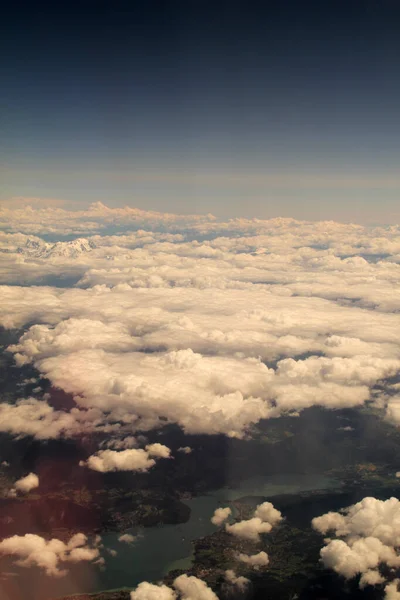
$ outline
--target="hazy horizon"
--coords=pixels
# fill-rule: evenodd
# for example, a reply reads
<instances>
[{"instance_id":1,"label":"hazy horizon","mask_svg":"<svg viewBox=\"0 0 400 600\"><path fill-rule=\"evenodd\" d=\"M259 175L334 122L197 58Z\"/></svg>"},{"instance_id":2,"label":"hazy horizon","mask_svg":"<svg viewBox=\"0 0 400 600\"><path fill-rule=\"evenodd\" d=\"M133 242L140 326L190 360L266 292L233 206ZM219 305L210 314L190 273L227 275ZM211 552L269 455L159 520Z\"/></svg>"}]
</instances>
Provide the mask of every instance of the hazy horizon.
<instances>
[{"instance_id":1,"label":"hazy horizon","mask_svg":"<svg viewBox=\"0 0 400 600\"><path fill-rule=\"evenodd\" d=\"M390 0L356 0L322 3L310 0L300 3L290 0L261 2L129 1L86 0L60 5L47 2L6 4L1 26L2 125L0 202L15 196L59 198L85 205L97 200L113 206L128 205L175 213L211 212L222 218L233 216L268 218L273 216L389 224L400 220L400 123L399 114L400 6Z\"/></svg>"}]
</instances>

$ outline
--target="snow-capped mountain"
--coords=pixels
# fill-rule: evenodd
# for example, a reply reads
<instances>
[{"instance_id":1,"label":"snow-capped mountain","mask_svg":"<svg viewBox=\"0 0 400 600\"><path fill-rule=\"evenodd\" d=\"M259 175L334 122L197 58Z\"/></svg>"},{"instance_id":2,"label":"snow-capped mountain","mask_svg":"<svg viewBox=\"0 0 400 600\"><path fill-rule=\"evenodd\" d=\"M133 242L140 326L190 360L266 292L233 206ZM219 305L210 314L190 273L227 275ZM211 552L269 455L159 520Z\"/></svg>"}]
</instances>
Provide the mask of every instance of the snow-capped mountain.
<instances>
[{"instance_id":1,"label":"snow-capped mountain","mask_svg":"<svg viewBox=\"0 0 400 600\"><path fill-rule=\"evenodd\" d=\"M51 258L58 257L75 258L84 253L89 252L97 247L94 242L85 238L79 238L72 241L64 242L57 242L53 244L45 242L41 240L34 240L28 239L26 245L18 248L17 252L30 257L39 258Z\"/></svg>"}]
</instances>

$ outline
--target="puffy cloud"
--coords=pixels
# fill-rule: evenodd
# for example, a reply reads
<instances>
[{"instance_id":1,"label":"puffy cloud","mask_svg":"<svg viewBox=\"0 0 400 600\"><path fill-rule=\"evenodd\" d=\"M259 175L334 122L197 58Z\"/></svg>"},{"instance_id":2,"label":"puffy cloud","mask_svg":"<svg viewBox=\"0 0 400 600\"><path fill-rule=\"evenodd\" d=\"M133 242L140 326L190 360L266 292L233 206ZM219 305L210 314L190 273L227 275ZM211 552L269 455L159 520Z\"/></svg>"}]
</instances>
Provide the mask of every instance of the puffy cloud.
<instances>
[{"instance_id":1,"label":"puffy cloud","mask_svg":"<svg viewBox=\"0 0 400 600\"><path fill-rule=\"evenodd\" d=\"M219 600L214 592L209 588L205 582L193 576L188 576L185 574L176 578L173 583L174 588L177 590L180 600ZM146 582L141 582L135 590L131 592L131 600L175 600L178 594L173 590L165 585L157 585Z\"/></svg>"},{"instance_id":2,"label":"puffy cloud","mask_svg":"<svg viewBox=\"0 0 400 600\"><path fill-rule=\"evenodd\" d=\"M351 578L360 573L366 572L372 569L378 568L379 564L384 563L392 567L400 566L400 558L394 550L394 549L382 543L379 539L372 537L365 537L367 538L357 540L353 543L349 544L342 540L334 540L330 542L321 551L321 557L326 567L334 569L338 573L347 578Z\"/></svg>"},{"instance_id":3,"label":"puffy cloud","mask_svg":"<svg viewBox=\"0 0 400 600\"><path fill-rule=\"evenodd\" d=\"M258 553L253 555L248 555L241 553L237 554L237 559L247 564L257 568L261 566L265 566L269 564L269 558L267 552L262 551Z\"/></svg>"},{"instance_id":4,"label":"puffy cloud","mask_svg":"<svg viewBox=\"0 0 400 600\"><path fill-rule=\"evenodd\" d=\"M394 581L390 583L385 586L385 600L400 600L400 592L398 588L398 586L400 582L400 580L396 579Z\"/></svg>"},{"instance_id":5,"label":"puffy cloud","mask_svg":"<svg viewBox=\"0 0 400 600\"><path fill-rule=\"evenodd\" d=\"M193 346L193 358L204 359L185 364L194 377L186 384L184 363L174 363L182 384L193 386L196 382L194 378L209 365L218 367L224 353L226 365L228 359L235 363L236 371L245 369L250 375L248 359L258 352L268 360L270 353L282 352L323 351L323 344L316 341L315 333L311 336L311 329L326 327L327 315L325 306L320 322L312 324L307 309L307 318L310 338L307 343L296 347L299 334L290 338L296 344L278 348L283 341L287 344L290 336L268 333L262 342L262 328L272 326L275 330L279 325L264 311L247 314L242 311L232 314L227 321L220 311L232 312L232 308L227 306L227 297L222 294L212 302L213 315L207 315L207 322L198 314L196 321L202 318L203 322L195 326L194 313L175 322L178 313L152 309L134 310L129 292L113 290L97 290L96 296L91 292L87 298L80 297L83 291L74 291L69 299L78 302L72 312L82 311L82 303L92 307L91 319L70 317L54 327L42 325L33 326L12 349L19 364L32 361L59 385L64 384L55 365L68 360L75 371L81 352L89 352L102 358L103 373L100 381L106 381L108 359L117 354L152 349L154 354L146 356L147 360L137 364L142 367L153 362L157 366L150 381L159 373L174 364L171 351L169 363L161 360L162 354L153 351L166 346L182 346L176 358L182 358L188 351L187 344ZM373 356L360 355L351 357L311 357L305 360L281 360L275 373L270 369L270 384L268 388L254 388L254 394L258 394L266 401L275 396L278 412L318 404L329 406L350 406L362 403L369 398L369 389L375 382L395 373L399 365L398 358L383 358L378 360ZM65 293L57 291L52 301L53 306L66 301ZM269 415L268 407L260 408L254 416L256 420ZM37 300L44 309L51 299L43 292ZM234 327L233 320L242 324L241 331L232 330L227 335L222 329ZM109 303L126 307L123 315L114 308L105 310ZM278 309L278 299L274 299L269 311L273 313ZM219 325L212 323L219 306ZM150 304L157 306L161 297L153 297ZM81 394L82 386L76 385L72 392ZM234 390L249 394L241 384ZM318 311L315 305L311 310L314 320ZM384 331L383 336L393 336L393 322L390 333ZM202 295L207 306L209 296L205 291ZM94 367L90 370L84 370L88 379ZM142 300L137 295L133 304L137 304ZM48 312L47 318L60 318ZM14 314L20 311L14 302ZM134 330L129 322L132 318L135 322ZM209 356L210 348L218 355ZM264 296L263 303L273 299ZM337 315L343 326L343 315ZM60 305L56 312L66 310ZM85 375L77 372L79 379ZM8 294L15 297L15 291ZM194 393L188 388L187 394Z\"/></svg>"},{"instance_id":6,"label":"puffy cloud","mask_svg":"<svg viewBox=\"0 0 400 600\"><path fill-rule=\"evenodd\" d=\"M272 504L268 502L266 502L257 506L253 517L247 520L243 520L232 524L225 524L226 531L238 537L256 542L260 541L260 534L270 532L274 525L276 525L282 518L280 511L276 510Z\"/></svg>"},{"instance_id":7,"label":"puffy cloud","mask_svg":"<svg viewBox=\"0 0 400 600\"><path fill-rule=\"evenodd\" d=\"M157 585L146 582L141 582L134 591L131 592L130 595L131 600L175 600L177 596L175 592L167 586L163 585Z\"/></svg>"},{"instance_id":8,"label":"puffy cloud","mask_svg":"<svg viewBox=\"0 0 400 600\"><path fill-rule=\"evenodd\" d=\"M31 472L26 476L20 479L15 482L15 486L16 490L23 493L27 493L33 489L37 488L39 485L39 477L35 474Z\"/></svg>"},{"instance_id":9,"label":"puffy cloud","mask_svg":"<svg viewBox=\"0 0 400 600\"><path fill-rule=\"evenodd\" d=\"M385 580L383 576L376 570L369 570L365 572L361 575L360 582L360 588L362 588L366 586L367 585L371 585L371 586L379 584L384 583Z\"/></svg>"},{"instance_id":10,"label":"puffy cloud","mask_svg":"<svg viewBox=\"0 0 400 600\"><path fill-rule=\"evenodd\" d=\"M205 582L196 577L183 574L175 579L173 585L180 594L181 596L181 600L218 600L216 594L209 588Z\"/></svg>"},{"instance_id":11,"label":"puffy cloud","mask_svg":"<svg viewBox=\"0 0 400 600\"><path fill-rule=\"evenodd\" d=\"M231 514L232 513L231 508L227 507L223 508L217 508L214 512L214 516L210 519L213 524L218 526L222 524L228 519Z\"/></svg>"},{"instance_id":12,"label":"puffy cloud","mask_svg":"<svg viewBox=\"0 0 400 600\"><path fill-rule=\"evenodd\" d=\"M85 461L81 461L80 466L86 466L91 469L99 472L124 471L147 471L157 462L149 456L154 456L158 458L168 458L170 454L170 449L160 444L154 444L146 447L146 449L128 449L120 451L108 450L101 450L96 454L91 456Z\"/></svg>"},{"instance_id":13,"label":"puffy cloud","mask_svg":"<svg viewBox=\"0 0 400 600\"><path fill-rule=\"evenodd\" d=\"M397 425L400 423L400 393L390 397L388 400L386 407L386 418L390 421Z\"/></svg>"},{"instance_id":14,"label":"puffy cloud","mask_svg":"<svg viewBox=\"0 0 400 600\"><path fill-rule=\"evenodd\" d=\"M240 590L245 590L248 585L251 581L249 579L243 576L237 576L234 570L226 570L225 573L225 578L226 582L234 586Z\"/></svg>"},{"instance_id":15,"label":"puffy cloud","mask_svg":"<svg viewBox=\"0 0 400 600\"><path fill-rule=\"evenodd\" d=\"M192 452L192 448L188 446L183 446L185 447L179 447L177 451L184 454L190 454Z\"/></svg>"},{"instance_id":16,"label":"puffy cloud","mask_svg":"<svg viewBox=\"0 0 400 600\"><path fill-rule=\"evenodd\" d=\"M321 550L321 557L325 566L334 570L346 578L351 578L361 574L360 587L381 583L385 580L379 569L383 564L392 569L400 567L400 557L397 550L400 545L400 501L396 498L382 501L372 497L366 497L360 502L346 509L340 513L331 512L313 519L312 524L315 529L323 534L333 531L338 539L328 539L325 546Z\"/></svg>"},{"instance_id":17,"label":"puffy cloud","mask_svg":"<svg viewBox=\"0 0 400 600\"><path fill-rule=\"evenodd\" d=\"M274 373L259 361L254 359L243 361L226 357L204 357L187 349L177 351L149 354L126 352L122 354L106 353L102 350L82 350L63 356L63 362L58 356L35 361L38 368L50 378L56 386L77 395L75 400L83 407L95 407L107 412L112 411L117 421L116 411L142 418L141 427L145 429L143 420L148 423L147 427L159 426L160 415L172 422L180 424L187 433L225 433L231 436L242 436L244 429L261 418L268 418L272 407L257 395L268 395L267 384Z\"/></svg>"},{"instance_id":18,"label":"puffy cloud","mask_svg":"<svg viewBox=\"0 0 400 600\"><path fill-rule=\"evenodd\" d=\"M11 555L17 557L16 564L23 567L27 567L36 566L45 570L47 575L59 577L66 574L66 570L61 568L61 564L67 562L93 561L99 558L99 551L97 547L89 545L87 537L83 533L79 533L71 537L68 543L55 538L48 541L38 535L28 534L21 536L16 535L9 538L3 539L0 543L0 554L7 555Z\"/></svg>"},{"instance_id":19,"label":"puffy cloud","mask_svg":"<svg viewBox=\"0 0 400 600\"><path fill-rule=\"evenodd\" d=\"M118 537L118 541L122 542L123 543L128 543L128 544L132 543L136 540L136 536L134 536L130 534L124 534Z\"/></svg>"},{"instance_id":20,"label":"puffy cloud","mask_svg":"<svg viewBox=\"0 0 400 600\"><path fill-rule=\"evenodd\" d=\"M146 445L145 450L148 452L149 456L155 457L158 458L170 458L170 456L171 450L167 447L166 446L159 443L154 443L152 444Z\"/></svg>"},{"instance_id":21,"label":"puffy cloud","mask_svg":"<svg viewBox=\"0 0 400 600\"><path fill-rule=\"evenodd\" d=\"M264 533L268 533L271 531L272 527L271 523L263 522L260 518L254 517L247 520L243 520L235 523L231 525L227 524L226 527L226 531L231 534L241 538L250 540L256 542L260 541L260 534Z\"/></svg>"},{"instance_id":22,"label":"puffy cloud","mask_svg":"<svg viewBox=\"0 0 400 600\"><path fill-rule=\"evenodd\" d=\"M272 503L268 502L265 502L259 505L258 505L254 513L254 516L259 518L263 521L269 522L273 526L282 520L282 516L281 512L274 507Z\"/></svg>"}]
</instances>

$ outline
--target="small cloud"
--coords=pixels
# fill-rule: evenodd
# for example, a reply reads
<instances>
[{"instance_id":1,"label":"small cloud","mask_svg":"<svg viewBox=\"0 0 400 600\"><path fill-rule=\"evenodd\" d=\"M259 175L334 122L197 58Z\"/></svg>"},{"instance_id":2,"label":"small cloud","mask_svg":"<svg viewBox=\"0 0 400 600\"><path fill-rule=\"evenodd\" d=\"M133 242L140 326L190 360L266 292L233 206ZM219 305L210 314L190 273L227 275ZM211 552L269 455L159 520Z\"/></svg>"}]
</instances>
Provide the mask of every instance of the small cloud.
<instances>
[{"instance_id":1,"label":"small cloud","mask_svg":"<svg viewBox=\"0 0 400 600\"><path fill-rule=\"evenodd\" d=\"M238 537L256 542L260 541L260 533L269 533L275 524L282 520L282 514L269 502L265 502L257 506L253 518L237 522L231 525L228 523L225 527L227 532Z\"/></svg>"},{"instance_id":2,"label":"small cloud","mask_svg":"<svg viewBox=\"0 0 400 600\"><path fill-rule=\"evenodd\" d=\"M183 574L175 579L173 585L175 589L181 594L181 600L218 600L218 599L214 592L207 585L204 581L194 576L190 576Z\"/></svg>"},{"instance_id":3,"label":"small cloud","mask_svg":"<svg viewBox=\"0 0 400 600\"><path fill-rule=\"evenodd\" d=\"M171 589L165 585L160 585L152 584L148 582L141 582L134 591L131 592L130 595L131 600L176 600L176 593Z\"/></svg>"},{"instance_id":4,"label":"small cloud","mask_svg":"<svg viewBox=\"0 0 400 600\"><path fill-rule=\"evenodd\" d=\"M251 555L247 555L241 553L237 555L237 559L247 564L257 568L261 566L265 566L269 564L269 558L266 552L262 551L257 554Z\"/></svg>"},{"instance_id":5,"label":"small cloud","mask_svg":"<svg viewBox=\"0 0 400 600\"><path fill-rule=\"evenodd\" d=\"M236 587L241 590L244 590L250 582L250 580L243 576L237 576L234 570L229 570L225 571L225 580L230 584Z\"/></svg>"},{"instance_id":6,"label":"small cloud","mask_svg":"<svg viewBox=\"0 0 400 600\"><path fill-rule=\"evenodd\" d=\"M86 466L91 469L99 472L126 471L137 471L146 472L157 463L151 456L158 458L170 458L170 449L164 445L156 443L146 446L146 449L128 449L121 451L116 451L108 449L100 451L96 455L92 455L85 461L80 461L78 466Z\"/></svg>"},{"instance_id":7,"label":"small cloud","mask_svg":"<svg viewBox=\"0 0 400 600\"><path fill-rule=\"evenodd\" d=\"M151 456L159 458L170 458L170 454L171 450L166 446L162 444L158 443L154 443L146 446L145 449L148 453Z\"/></svg>"},{"instance_id":8,"label":"small cloud","mask_svg":"<svg viewBox=\"0 0 400 600\"><path fill-rule=\"evenodd\" d=\"M29 473L28 475L16 481L15 486L16 490L22 493L27 493L33 489L37 488L39 485L39 477L33 473Z\"/></svg>"},{"instance_id":9,"label":"small cloud","mask_svg":"<svg viewBox=\"0 0 400 600\"><path fill-rule=\"evenodd\" d=\"M183 447L179 447L177 451L181 453L188 454L189 454L193 451L191 447L187 446Z\"/></svg>"},{"instance_id":10,"label":"small cloud","mask_svg":"<svg viewBox=\"0 0 400 600\"><path fill-rule=\"evenodd\" d=\"M134 536L130 534L122 534L118 539L118 541L123 543L127 543L129 544L134 542L137 538L137 536Z\"/></svg>"},{"instance_id":11,"label":"small cloud","mask_svg":"<svg viewBox=\"0 0 400 600\"><path fill-rule=\"evenodd\" d=\"M227 507L225 508L217 508L214 513L213 517L211 518L211 522L215 525L219 526L225 522L229 517L232 513L231 508Z\"/></svg>"}]
</instances>

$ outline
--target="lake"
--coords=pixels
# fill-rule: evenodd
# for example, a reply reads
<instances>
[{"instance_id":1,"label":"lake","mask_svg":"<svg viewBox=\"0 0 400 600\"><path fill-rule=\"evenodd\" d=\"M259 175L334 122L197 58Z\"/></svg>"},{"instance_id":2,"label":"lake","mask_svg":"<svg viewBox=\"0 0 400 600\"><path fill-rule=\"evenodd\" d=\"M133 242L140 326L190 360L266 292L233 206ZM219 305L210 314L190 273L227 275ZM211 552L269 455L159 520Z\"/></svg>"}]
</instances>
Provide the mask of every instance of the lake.
<instances>
[{"instance_id":1,"label":"lake","mask_svg":"<svg viewBox=\"0 0 400 600\"><path fill-rule=\"evenodd\" d=\"M33 567L28 569L17 567L8 561L3 570L3 577L0 581L0 597L5 598L11 597L15 600L42 600L80 593L89 593L126 587L132 588L144 580L156 582L172 569L187 569L191 567L192 553L192 541L212 533L217 529L210 521L215 509L243 496L272 496L282 494L291 494L318 489L333 489L338 487L338 481L319 475L284 474L245 480L240 487L220 489L184 502L191 508L190 518L187 523L175 525L162 525L146 528L135 528L123 531L139 537L131 544L123 543L117 540L122 533L108 532L102 535L103 548L102 553L105 560L105 567L85 564L69 565L69 572L67 576L59 579L45 576L39 569ZM112 556L108 550L116 551L118 555Z\"/></svg>"},{"instance_id":2,"label":"lake","mask_svg":"<svg viewBox=\"0 0 400 600\"><path fill-rule=\"evenodd\" d=\"M210 520L216 508L243 496L270 496L295 493L317 489L326 489L337 488L338 482L323 476L313 475L286 474L264 478L255 478L245 481L240 488L231 489L223 488L206 495L197 497L185 502L191 509L191 516L187 523L176 525L162 525L144 529L130 529L125 532L140 536L132 545L117 541L120 534L106 533L101 537L106 548L116 550L119 554L115 557L105 554L107 570L99 575L96 591L120 587L132 587L143 580L156 581L173 569L187 569L191 567L192 549L191 541L210 534L217 530Z\"/></svg>"}]
</instances>

